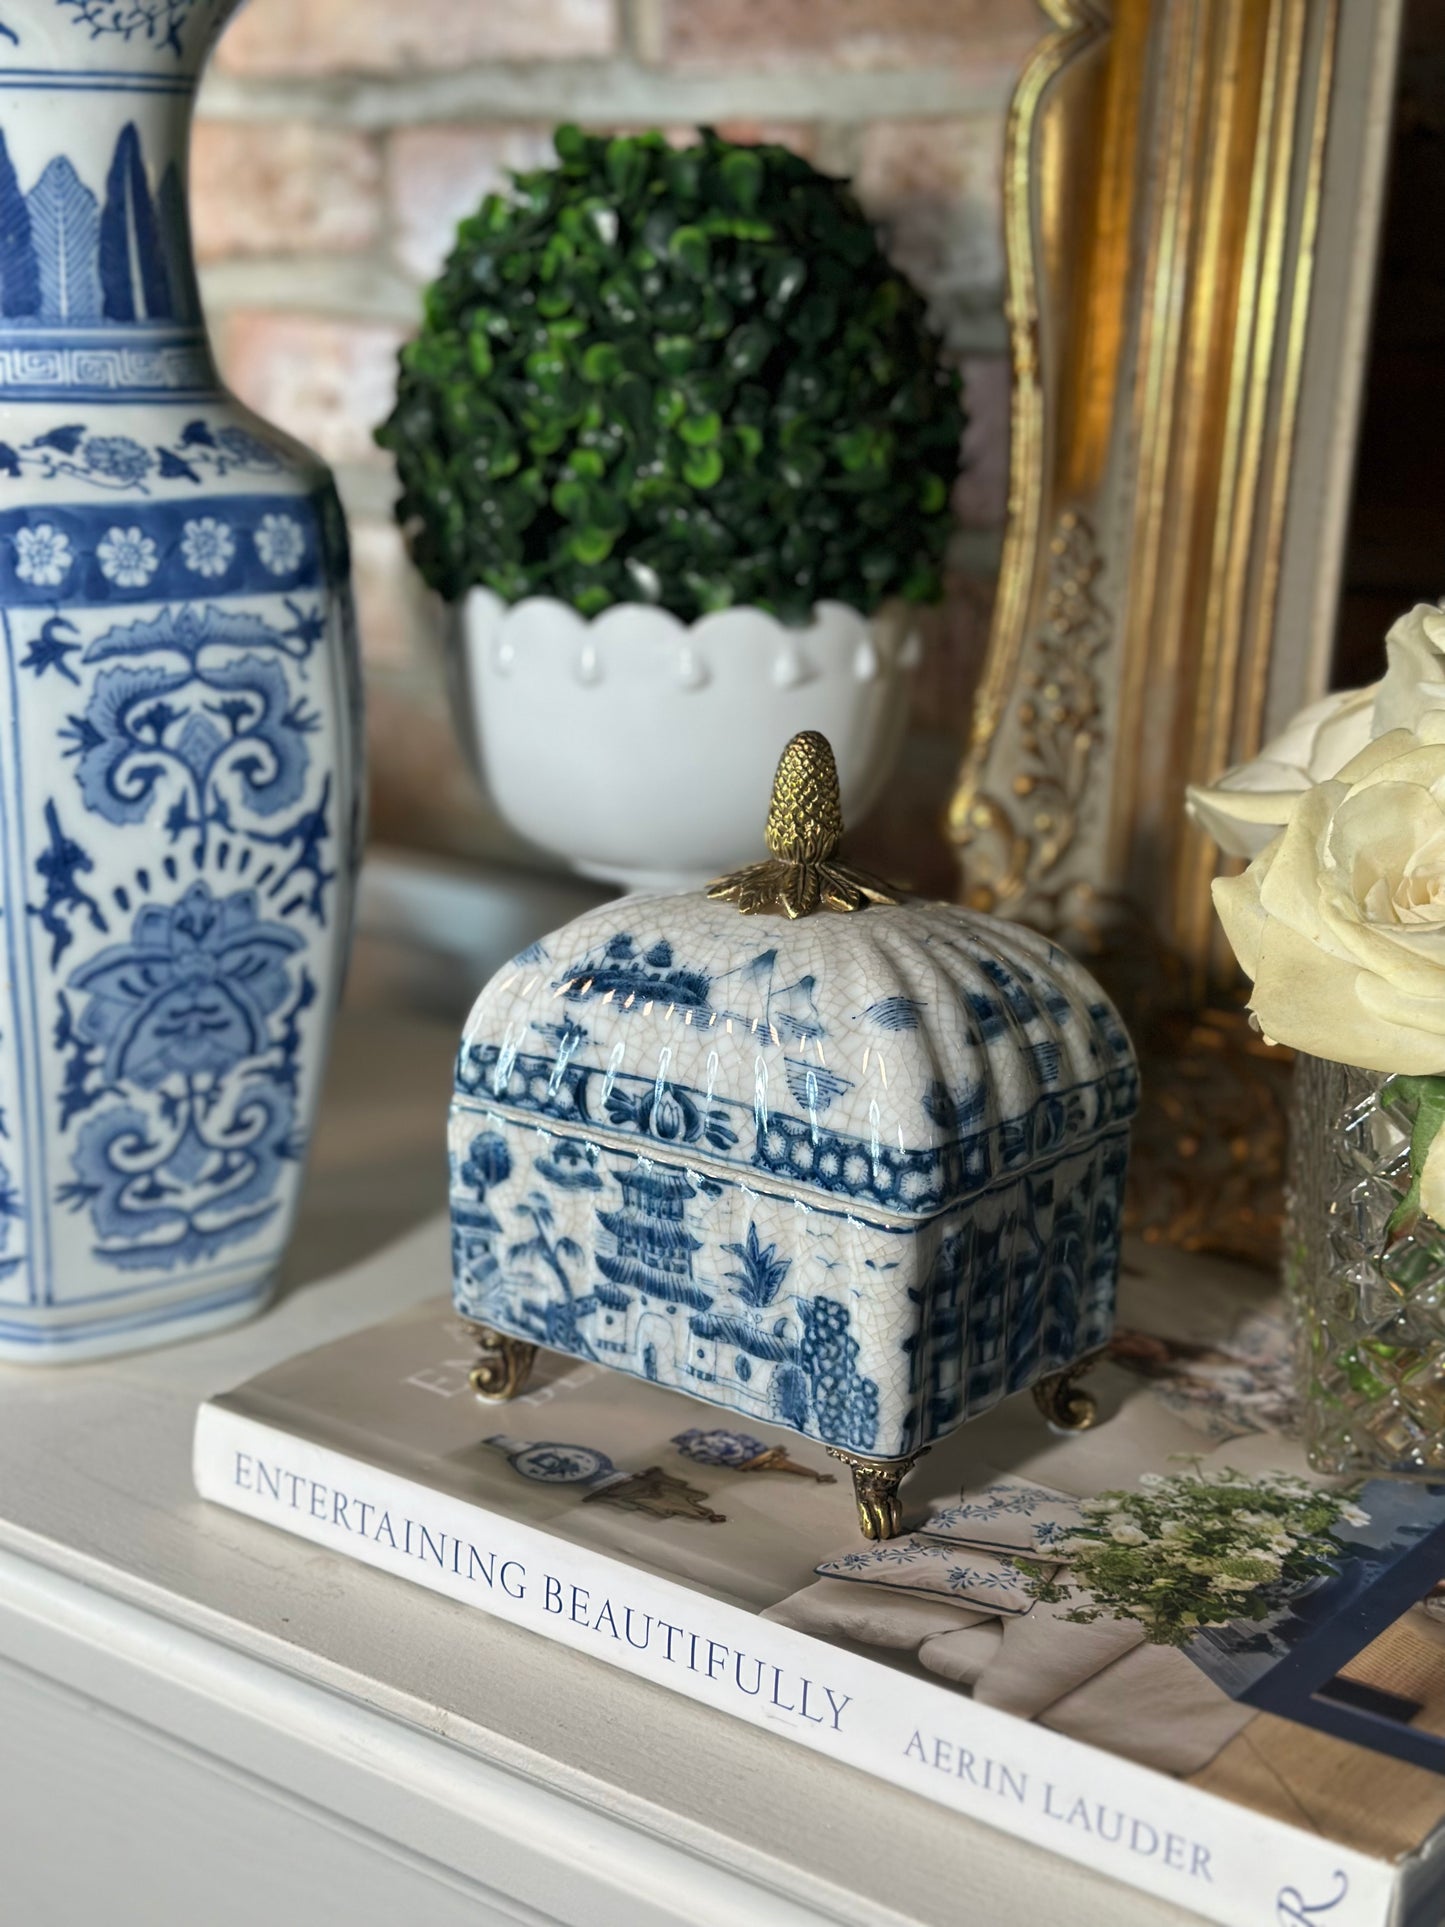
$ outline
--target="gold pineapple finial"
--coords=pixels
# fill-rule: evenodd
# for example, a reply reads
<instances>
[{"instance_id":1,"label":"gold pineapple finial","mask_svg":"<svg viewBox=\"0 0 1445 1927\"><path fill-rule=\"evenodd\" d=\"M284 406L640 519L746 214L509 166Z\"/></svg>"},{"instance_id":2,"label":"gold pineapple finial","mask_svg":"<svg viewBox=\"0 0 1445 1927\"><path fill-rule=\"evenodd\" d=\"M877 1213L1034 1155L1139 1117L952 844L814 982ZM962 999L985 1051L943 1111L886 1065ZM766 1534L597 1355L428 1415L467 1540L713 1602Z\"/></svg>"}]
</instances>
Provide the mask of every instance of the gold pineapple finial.
<instances>
[{"instance_id":1,"label":"gold pineapple finial","mask_svg":"<svg viewBox=\"0 0 1445 1927\"><path fill-rule=\"evenodd\" d=\"M709 898L736 902L742 914L782 914L794 920L822 908L837 912L852 912L874 904L895 905L900 899L880 880L834 859L843 826L836 762L829 742L819 731L797 733L784 748L774 779L764 839L773 857L716 880L707 888Z\"/></svg>"}]
</instances>

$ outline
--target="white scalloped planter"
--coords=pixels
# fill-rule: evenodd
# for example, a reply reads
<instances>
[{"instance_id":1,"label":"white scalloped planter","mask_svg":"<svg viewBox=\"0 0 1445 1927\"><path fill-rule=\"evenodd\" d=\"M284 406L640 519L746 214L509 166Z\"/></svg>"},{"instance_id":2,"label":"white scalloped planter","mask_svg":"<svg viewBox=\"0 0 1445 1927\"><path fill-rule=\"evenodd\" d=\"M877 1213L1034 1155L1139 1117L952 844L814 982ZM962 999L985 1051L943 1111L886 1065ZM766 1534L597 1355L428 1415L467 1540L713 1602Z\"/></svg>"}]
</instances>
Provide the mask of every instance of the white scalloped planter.
<instances>
[{"instance_id":1,"label":"white scalloped planter","mask_svg":"<svg viewBox=\"0 0 1445 1927\"><path fill-rule=\"evenodd\" d=\"M649 605L618 604L590 621L559 600L534 598L509 606L487 590L473 590L462 611L465 678L481 774L497 806L517 831L591 876L649 890L693 887L758 852L762 835L758 798L767 796L782 747L799 729L821 729L835 749L846 821L856 825L877 800L902 747L910 676L922 653L907 606L890 604L871 619L838 602L821 602L807 627L788 627L752 606L719 612L689 624Z\"/></svg>"}]
</instances>

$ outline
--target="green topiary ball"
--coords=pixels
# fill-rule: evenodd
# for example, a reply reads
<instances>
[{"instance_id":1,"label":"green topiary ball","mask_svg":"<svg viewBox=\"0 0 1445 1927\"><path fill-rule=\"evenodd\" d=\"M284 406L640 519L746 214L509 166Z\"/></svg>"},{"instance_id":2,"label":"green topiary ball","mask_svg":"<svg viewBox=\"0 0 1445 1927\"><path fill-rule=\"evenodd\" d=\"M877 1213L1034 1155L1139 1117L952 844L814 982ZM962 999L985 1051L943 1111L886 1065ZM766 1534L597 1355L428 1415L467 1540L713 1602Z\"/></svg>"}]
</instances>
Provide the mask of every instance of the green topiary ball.
<instances>
[{"instance_id":1,"label":"green topiary ball","mask_svg":"<svg viewBox=\"0 0 1445 1927\"><path fill-rule=\"evenodd\" d=\"M656 603L685 619L732 605L756 604L798 623L825 597L869 612L886 598L937 599L964 421L958 376L944 365L919 292L888 263L849 189L780 146L735 146L706 129L697 145L676 151L658 134L608 139L563 126L555 136L558 166L515 176L512 196L491 195L459 228L456 249L427 293L421 334L401 351L397 403L376 439L395 454L402 489L396 510L420 573L449 601L482 584L510 603L531 595L554 595L590 615L622 600Z\"/></svg>"}]
</instances>

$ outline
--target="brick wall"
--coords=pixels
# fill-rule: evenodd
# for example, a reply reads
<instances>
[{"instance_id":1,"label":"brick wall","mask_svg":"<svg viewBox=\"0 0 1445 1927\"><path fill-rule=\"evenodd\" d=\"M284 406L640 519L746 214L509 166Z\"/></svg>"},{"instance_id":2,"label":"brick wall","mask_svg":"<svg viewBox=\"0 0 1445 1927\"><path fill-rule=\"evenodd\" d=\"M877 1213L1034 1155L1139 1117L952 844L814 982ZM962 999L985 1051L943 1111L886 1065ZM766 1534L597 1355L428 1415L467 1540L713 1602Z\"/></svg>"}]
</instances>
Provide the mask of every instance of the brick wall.
<instances>
[{"instance_id":1,"label":"brick wall","mask_svg":"<svg viewBox=\"0 0 1445 1927\"><path fill-rule=\"evenodd\" d=\"M478 795L453 738L444 670L444 614L410 573L389 516L392 476L369 431L389 408L396 349L419 313L419 288L440 266L457 221L511 169L546 159L551 126L566 118L600 130L715 124L734 137L782 139L828 170L852 175L867 206L885 222L894 256L925 286L965 373L972 417L947 605L927 620L932 644L907 771L866 833L872 855L914 881L949 890L952 873L936 822L951 783L990 607L1005 502L1008 391L1002 306L998 177L1004 112L1020 63L1045 26L1034 0L250 0L224 35L203 91L192 156L195 222L207 305L224 371L241 397L332 462L352 521L371 714L374 833L390 841L465 854L506 853L508 841Z\"/></svg>"}]
</instances>

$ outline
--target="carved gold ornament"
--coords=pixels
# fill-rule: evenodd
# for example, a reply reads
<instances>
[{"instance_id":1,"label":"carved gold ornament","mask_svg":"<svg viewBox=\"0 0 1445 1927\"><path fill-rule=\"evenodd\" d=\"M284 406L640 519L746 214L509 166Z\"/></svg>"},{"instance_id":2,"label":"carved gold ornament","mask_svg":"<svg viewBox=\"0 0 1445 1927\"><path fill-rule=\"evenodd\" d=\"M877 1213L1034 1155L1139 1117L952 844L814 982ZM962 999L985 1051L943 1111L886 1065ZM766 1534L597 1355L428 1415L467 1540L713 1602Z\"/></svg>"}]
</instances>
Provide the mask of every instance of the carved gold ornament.
<instances>
[{"instance_id":1,"label":"carved gold ornament","mask_svg":"<svg viewBox=\"0 0 1445 1927\"><path fill-rule=\"evenodd\" d=\"M844 829L837 772L832 747L820 732L806 731L796 734L784 748L774 779L764 838L773 857L717 879L707 888L709 898L735 902L742 914L781 914L795 920L819 910L851 913L873 904L896 905L900 898L882 881L834 857Z\"/></svg>"},{"instance_id":2,"label":"carved gold ornament","mask_svg":"<svg viewBox=\"0 0 1445 1927\"><path fill-rule=\"evenodd\" d=\"M1063 512L1049 546L1049 571L1042 620L1025 655L1015 707L1020 757L1006 798L977 787L979 764L971 758L954 811L954 837L966 862L965 900L974 908L1040 920L1042 890L1074 843L1102 733L1102 707L1096 665L1111 636L1107 616L1093 589L1101 564L1093 531L1078 511Z\"/></svg>"}]
</instances>

